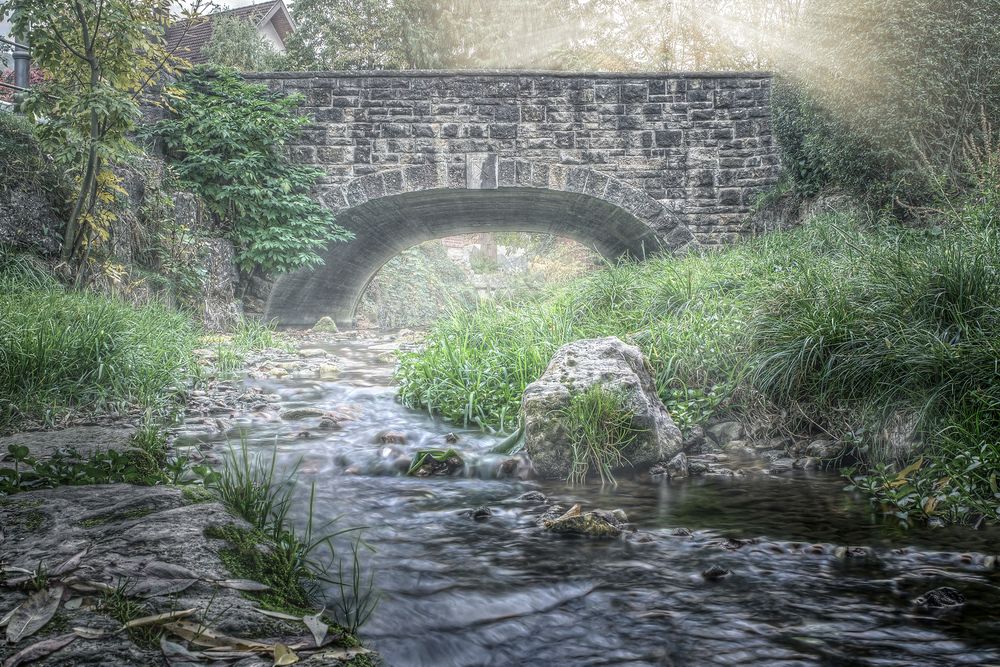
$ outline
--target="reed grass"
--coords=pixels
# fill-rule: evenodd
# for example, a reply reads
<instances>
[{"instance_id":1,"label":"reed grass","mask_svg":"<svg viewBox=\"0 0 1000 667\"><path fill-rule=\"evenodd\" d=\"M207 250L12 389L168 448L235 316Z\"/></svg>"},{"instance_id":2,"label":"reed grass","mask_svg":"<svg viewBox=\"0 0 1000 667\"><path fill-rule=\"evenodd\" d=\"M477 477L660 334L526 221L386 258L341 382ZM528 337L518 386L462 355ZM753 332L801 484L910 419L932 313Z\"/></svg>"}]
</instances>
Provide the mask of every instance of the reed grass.
<instances>
[{"instance_id":1,"label":"reed grass","mask_svg":"<svg viewBox=\"0 0 1000 667\"><path fill-rule=\"evenodd\" d=\"M84 291L73 291L58 284L36 260L0 249L0 429L27 420L53 424L70 413L125 412L141 409L164 412L177 406L192 366L191 351L196 343L196 331L187 317L157 305L135 307L115 298Z\"/></svg>"}]
</instances>

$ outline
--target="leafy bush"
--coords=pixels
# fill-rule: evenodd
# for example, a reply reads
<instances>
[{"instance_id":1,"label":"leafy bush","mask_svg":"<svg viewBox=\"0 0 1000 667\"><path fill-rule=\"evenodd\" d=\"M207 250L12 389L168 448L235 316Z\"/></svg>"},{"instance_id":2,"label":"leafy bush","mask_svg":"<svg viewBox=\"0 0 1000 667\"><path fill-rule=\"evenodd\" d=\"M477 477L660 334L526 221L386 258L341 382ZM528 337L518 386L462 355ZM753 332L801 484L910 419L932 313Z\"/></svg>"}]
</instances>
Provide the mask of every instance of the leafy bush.
<instances>
[{"instance_id":1,"label":"leafy bush","mask_svg":"<svg viewBox=\"0 0 1000 667\"><path fill-rule=\"evenodd\" d=\"M233 69L199 67L184 75L169 94L172 116L154 125L147 133L160 138L183 187L189 188L205 200L210 210L221 219L237 249L237 261L244 270L260 269L267 272L285 272L322 263L319 253L331 241L346 241L351 234L335 224L331 212L310 198L309 191L322 172L290 161L285 151L287 143L309 121L295 113L300 97L279 95L265 86L245 83Z\"/></svg>"},{"instance_id":2,"label":"leafy bush","mask_svg":"<svg viewBox=\"0 0 1000 667\"><path fill-rule=\"evenodd\" d=\"M782 71L784 81L774 88L774 123L786 166L807 194L828 185L868 196L875 204L922 204L939 194L939 180L956 181L965 170L961 137L980 135L982 112L990 119L1000 118L1000 24L996 20L995 0L834 0L809 5L790 45L796 56L808 47L809 57L786 61Z\"/></svg>"},{"instance_id":3,"label":"leafy bush","mask_svg":"<svg viewBox=\"0 0 1000 667\"><path fill-rule=\"evenodd\" d=\"M54 422L68 413L145 408L164 410L175 406L192 364L191 351L197 342L194 329L185 316L156 305L136 308L114 298L64 289L33 261L22 256L2 254L0 262L0 427L23 420Z\"/></svg>"}]
</instances>

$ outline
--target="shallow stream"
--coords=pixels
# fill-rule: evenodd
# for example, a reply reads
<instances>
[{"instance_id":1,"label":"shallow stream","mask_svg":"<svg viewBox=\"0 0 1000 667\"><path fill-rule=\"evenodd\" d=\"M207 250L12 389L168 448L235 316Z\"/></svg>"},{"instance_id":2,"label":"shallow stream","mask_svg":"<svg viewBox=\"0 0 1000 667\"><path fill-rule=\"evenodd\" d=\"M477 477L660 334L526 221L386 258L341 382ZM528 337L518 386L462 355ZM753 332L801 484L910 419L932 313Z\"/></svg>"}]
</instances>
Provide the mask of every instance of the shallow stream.
<instances>
[{"instance_id":1,"label":"shallow stream","mask_svg":"<svg viewBox=\"0 0 1000 667\"><path fill-rule=\"evenodd\" d=\"M362 633L391 665L874 665L1000 665L1000 574L986 559L1000 551L1000 532L959 529L903 529L873 513L865 500L843 491L844 482L834 474L808 473L699 478L661 483L623 481L617 488L569 488L562 484L495 478L497 460L482 456L498 439L475 431L461 430L399 405L390 382L392 367L379 359L385 350L372 342L346 341L329 347L345 370L337 381L290 379L248 381L281 396L281 408L315 407L353 414L339 431L317 430L318 418L295 421L242 417L228 435L234 439L242 428L252 448L276 448L285 465L301 457L300 479L315 483L317 518L341 517L339 526L364 525L381 602ZM560 538L543 532L534 525L542 506L516 498L535 489L566 508L579 501L587 509L624 509L641 538L613 542ZM452 447L474 464L465 476L416 478L403 476L398 469L419 449ZM969 602L958 611L932 612L913 607L912 599L938 586L954 586ZM844 558L839 546L869 547L869 557ZM716 564L733 574L710 582L701 573ZM461 512L485 505L494 513L479 522ZM383 444L379 436L388 431L405 434L404 444ZM309 498L304 492L296 519L305 520ZM460 437L456 445L445 444L449 431ZM673 535L678 527L692 531L690 536Z\"/></svg>"}]
</instances>

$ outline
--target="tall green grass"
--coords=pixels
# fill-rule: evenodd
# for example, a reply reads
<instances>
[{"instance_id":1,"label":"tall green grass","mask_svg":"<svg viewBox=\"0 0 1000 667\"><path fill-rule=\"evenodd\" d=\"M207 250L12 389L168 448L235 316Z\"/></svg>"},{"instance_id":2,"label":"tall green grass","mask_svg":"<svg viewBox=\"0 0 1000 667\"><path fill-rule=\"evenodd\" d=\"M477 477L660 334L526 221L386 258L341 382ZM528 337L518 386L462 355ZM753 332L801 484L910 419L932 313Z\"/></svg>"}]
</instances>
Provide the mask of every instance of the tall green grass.
<instances>
[{"instance_id":1,"label":"tall green grass","mask_svg":"<svg viewBox=\"0 0 1000 667\"><path fill-rule=\"evenodd\" d=\"M659 394L684 429L719 411L802 415L793 428L821 430L855 443L865 484L881 474L880 487L914 493L908 501L914 513L966 517L1000 515L996 473L969 484L978 469L1000 470L996 428L1000 423L1000 197L992 180L980 193L940 214L940 226L910 230L882 220L827 214L792 232L778 233L712 252L614 266L528 305L497 303L451 314L432 329L425 348L402 356L398 372L402 401L459 422L505 431L513 427L524 387L542 374L555 348L574 339L615 335L640 346L652 363ZM890 476L921 454L891 446L883 430L902 414L915 421L925 444L921 465L901 480ZM879 497L898 509L899 495ZM915 492L918 477L929 481Z\"/></svg>"},{"instance_id":2,"label":"tall green grass","mask_svg":"<svg viewBox=\"0 0 1000 667\"><path fill-rule=\"evenodd\" d=\"M70 413L92 413L102 411L128 411L139 408L156 412L173 407L191 370L191 351L196 343L196 330L185 316L156 305L137 307L104 295L66 289L49 276L42 265L29 258L4 251L0 253L0 429L26 420L53 423Z\"/></svg>"}]
</instances>

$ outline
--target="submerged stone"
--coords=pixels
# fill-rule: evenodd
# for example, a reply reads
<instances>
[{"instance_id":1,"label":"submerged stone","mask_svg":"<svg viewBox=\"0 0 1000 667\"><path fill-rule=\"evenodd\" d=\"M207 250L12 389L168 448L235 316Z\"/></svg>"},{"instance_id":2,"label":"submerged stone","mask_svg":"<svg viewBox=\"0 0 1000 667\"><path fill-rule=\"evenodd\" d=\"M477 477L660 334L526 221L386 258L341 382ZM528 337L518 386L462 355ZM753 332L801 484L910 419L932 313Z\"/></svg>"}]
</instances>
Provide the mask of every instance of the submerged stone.
<instances>
[{"instance_id":1,"label":"submerged stone","mask_svg":"<svg viewBox=\"0 0 1000 667\"><path fill-rule=\"evenodd\" d=\"M582 512L580 504L576 504L569 510L556 518L547 518L543 517L542 524L547 531L558 534L603 538L617 537L621 535L627 522L627 516L622 510L604 511L598 510L586 512Z\"/></svg>"},{"instance_id":2,"label":"submerged stone","mask_svg":"<svg viewBox=\"0 0 1000 667\"><path fill-rule=\"evenodd\" d=\"M929 591L915 599L913 603L915 606L932 609L949 608L961 606L966 603L966 598L961 592L954 588L950 587L941 587Z\"/></svg>"},{"instance_id":3,"label":"submerged stone","mask_svg":"<svg viewBox=\"0 0 1000 667\"><path fill-rule=\"evenodd\" d=\"M713 565L702 572L702 576L707 580L712 581L717 581L725 578L731 575L731 571L718 565Z\"/></svg>"}]
</instances>

